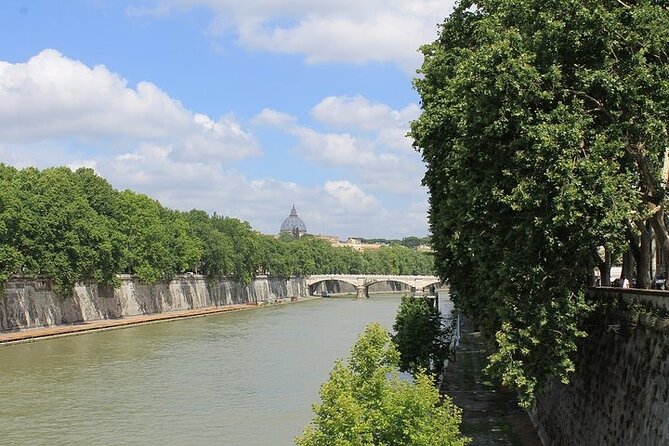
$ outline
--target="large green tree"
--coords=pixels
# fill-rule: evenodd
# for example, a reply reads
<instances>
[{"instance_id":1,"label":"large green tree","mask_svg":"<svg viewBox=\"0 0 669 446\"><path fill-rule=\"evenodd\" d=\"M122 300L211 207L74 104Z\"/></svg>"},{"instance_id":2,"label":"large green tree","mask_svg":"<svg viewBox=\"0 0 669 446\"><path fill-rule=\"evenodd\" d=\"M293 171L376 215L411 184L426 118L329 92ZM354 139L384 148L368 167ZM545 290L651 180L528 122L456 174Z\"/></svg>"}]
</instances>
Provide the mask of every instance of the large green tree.
<instances>
[{"instance_id":1,"label":"large green tree","mask_svg":"<svg viewBox=\"0 0 669 446\"><path fill-rule=\"evenodd\" d=\"M354 345L348 363L337 361L328 381L320 389L321 403L314 406L315 417L295 443L300 446L464 446L469 440L460 435L459 428L461 418L460 411L447 396L442 400L432 381L426 374L418 373L414 382L399 379L398 371L398 354L387 331L378 324L370 324Z\"/></svg>"},{"instance_id":2,"label":"large green tree","mask_svg":"<svg viewBox=\"0 0 669 446\"><path fill-rule=\"evenodd\" d=\"M534 391L552 375L566 381L573 366L571 358L589 308L584 298L585 279L601 261L598 249L614 255L632 246L640 285L648 284L649 238L655 236L665 255L669 253L664 207L666 203L664 165L666 158L669 103L669 14L664 1L538 0L485 0L461 2L441 27L438 40L422 48L425 60L415 84L421 98L423 111L410 130L428 167L423 183L430 189L430 221L439 274L448 280L457 303L495 343L489 369L505 382L521 390L523 404L529 402Z\"/></svg>"}]
</instances>

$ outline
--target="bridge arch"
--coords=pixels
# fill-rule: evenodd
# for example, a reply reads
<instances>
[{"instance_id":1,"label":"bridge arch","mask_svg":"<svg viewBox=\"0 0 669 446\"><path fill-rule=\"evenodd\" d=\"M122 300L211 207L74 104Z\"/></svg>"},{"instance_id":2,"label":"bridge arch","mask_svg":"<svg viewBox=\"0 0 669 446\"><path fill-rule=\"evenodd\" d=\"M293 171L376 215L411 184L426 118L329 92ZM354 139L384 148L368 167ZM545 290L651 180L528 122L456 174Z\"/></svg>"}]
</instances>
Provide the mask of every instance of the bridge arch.
<instances>
[{"instance_id":1,"label":"bridge arch","mask_svg":"<svg viewBox=\"0 0 669 446\"><path fill-rule=\"evenodd\" d=\"M400 283L413 288L414 284L407 280L405 280L394 278L375 278L365 281L365 286L370 286L379 283L389 283L391 282L396 283Z\"/></svg>"},{"instance_id":2,"label":"bridge arch","mask_svg":"<svg viewBox=\"0 0 669 446\"><path fill-rule=\"evenodd\" d=\"M319 285L323 285L325 287L327 282L337 282L350 285L353 287L352 292L356 292L358 285L355 281L342 278L338 278L332 277L334 278L325 278L313 281L309 281L307 282L309 294L312 295L316 294L316 290L318 289Z\"/></svg>"},{"instance_id":3,"label":"bridge arch","mask_svg":"<svg viewBox=\"0 0 669 446\"><path fill-rule=\"evenodd\" d=\"M428 281L427 283L423 283L421 286L424 288L436 289L436 288L444 285L444 282L441 280L434 280L432 281Z\"/></svg>"},{"instance_id":4,"label":"bridge arch","mask_svg":"<svg viewBox=\"0 0 669 446\"><path fill-rule=\"evenodd\" d=\"M381 279L364 283L370 293L374 291L375 292L387 292L385 291L396 292L409 291L413 288L412 284L406 281L401 280L385 279Z\"/></svg>"}]
</instances>

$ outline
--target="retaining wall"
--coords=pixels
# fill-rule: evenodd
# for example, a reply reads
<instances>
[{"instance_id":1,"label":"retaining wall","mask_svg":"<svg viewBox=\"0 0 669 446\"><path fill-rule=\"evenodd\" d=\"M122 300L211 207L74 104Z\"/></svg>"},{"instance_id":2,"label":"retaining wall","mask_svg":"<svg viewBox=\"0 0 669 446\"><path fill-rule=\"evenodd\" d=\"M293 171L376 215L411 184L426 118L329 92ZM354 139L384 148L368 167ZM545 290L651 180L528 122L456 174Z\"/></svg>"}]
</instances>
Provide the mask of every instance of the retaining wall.
<instances>
[{"instance_id":1,"label":"retaining wall","mask_svg":"<svg viewBox=\"0 0 669 446\"><path fill-rule=\"evenodd\" d=\"M531 415L545 446L628 446L656 446L669 444L669 331L655 321L641 318L636 326L599 324L592 328L587 338L581 340L576 360L577 370L568 386L555 381L539 394ZM621 298L627 301L636 301L667 310L669 292L610 288L592 290L600 298Z\"/></svg>"},{"instance_id":2,"label":"retaining wall","mask_svg":"<svg viewBox=\"0 0 669 446\"><path fill-rule=\"evenodd\" d=\"M53 292L51 280L31 278L14 278L7 282L0 297L0 332L107 319L115 319L132 316L244 303L260 303L293 296L303 297L309 294L305 279L297 278L286 280L261 276L253 280L250 285L244 286L232 280L208 280L202 276L181 276L171 281L154 285L143 284L139 279L125 275L119 277L121 283L118 288L100 285L93 282L76 284L70 296L62 297Z\"/></svg>"}]
</instances>

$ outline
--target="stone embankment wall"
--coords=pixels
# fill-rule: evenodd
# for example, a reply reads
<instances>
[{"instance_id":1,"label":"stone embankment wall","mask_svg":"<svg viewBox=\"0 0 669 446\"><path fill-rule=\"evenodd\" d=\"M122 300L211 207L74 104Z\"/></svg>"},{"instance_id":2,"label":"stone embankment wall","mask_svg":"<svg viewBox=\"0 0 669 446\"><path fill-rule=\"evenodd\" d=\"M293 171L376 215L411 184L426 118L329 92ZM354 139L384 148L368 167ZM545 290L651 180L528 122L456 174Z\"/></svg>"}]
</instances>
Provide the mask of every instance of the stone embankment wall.
<instances>
[{"instance_id":1,"label":"stone embankment wall","mask_svg":"<svg viewBox=\"0 0 669 446\"><path fill-rule=\"evenodd\" d=\"M531 415L546 446L600 446L619 445L650 446L669 445L669 330L664 322L643 315L635 325L601 324L591 330L588 337L581 342L576 360L577 370L568 385L555 382L539 395ZM600 298L614 298L621 297L628 302L634 301L666 311L669 304L669 292L657 291L609 289L594 290Z\"/></svg>"},{"instance_id":2,"label":"stone embankment wall","mask_svg":"<svg viewBox=\"0 0 669 446\"><path fill-rule=\"evenodd\" d=\"M282 298L297 296L303 297L308 294L308 288L304 279L296 278L286 280L261 276L252 281L248 287L231 280L208 280L201 276L181 276L167 283L147 285L130 276L120 276L121 285L117 288L90 283L77 284L70 296L60 297L53 291L49 279L17 278L8 281L0 298L0 331L5 331L68 324L105 319L115 319L132 316L245 303L262 303Z\"/></svg>"}]
</instances>

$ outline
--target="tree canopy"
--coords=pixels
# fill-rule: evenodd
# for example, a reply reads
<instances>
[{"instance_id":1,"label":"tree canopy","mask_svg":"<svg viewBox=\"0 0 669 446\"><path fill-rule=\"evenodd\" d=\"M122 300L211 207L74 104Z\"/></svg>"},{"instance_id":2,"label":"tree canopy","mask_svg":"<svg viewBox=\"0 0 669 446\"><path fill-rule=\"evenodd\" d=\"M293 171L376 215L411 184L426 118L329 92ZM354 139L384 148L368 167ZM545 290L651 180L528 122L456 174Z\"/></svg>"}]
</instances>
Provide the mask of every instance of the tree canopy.
<instances>
[{"instance_id":1,"label":"tree canopy","mask_svg":"<svg viewBox=\"0 0 669 446\"><path fill-rule=\"evenodd\" d=\"M397 369L399 356L387 331L378 324L371 324L365 329L352 349L348 362L337 361L329 378L320 388L321 403L314 405L315 415L311 423L296 441L297 446L429 446L437 445L452 446L463 446L470 441L459 434L461 412L446 396L443 402L431 379L426 374L418 373L414 382L400 379Z\"/></svg>"},{"instance_id":2,"label":"tree canopy","mask_svg":"<svg viewBox=\"0 0 669 446\"><path fill-rule=\"evenodd\" d=\"M669 256L665 208L667 129L669 109L669 14L666 1L536 0L462 0L441 27L438 40L423 47L424 61L415 85L421 97L422 115L413 123L411 132L428 168L423 181L430 193L430 222L438 272L449 281L457 305L496 343L489 369L506 383L521 390L523 404L551 375L567 381L576 339L585 335L581 325L590 308L583 295L587 280L596 266L610 266L610 259L625 253L627 275L636 267L636 282L647 287L651 278L651 238L655 239L666 260Z\"/></svg>"},{"instance_id":3,"label":"tree canopy","mask_svg":"<svg viewBox=\"0 0 669 446\"><path fill-rule=\"evenodd\" d=\"M358 252L348 248L333 247L326 241L306 236L296 239L280 239L255 232L247 222L198 210L184 212L168 209L152 198L129 190L119 191L88 167L73 171L64 167L40 170L33 168L18 170L0 163L0 285L16 274L44 276L54 279L57 289L67 294L75 282L87 280L113 284L117 275L123 273L133 274L150 283L171 278L175 275L190 271L216 278L227 277L246 283L261 273L283 278L321 273L433 274L433 257L402 246L387 246L375 252Z\"/></svg>"}]
</instances>

